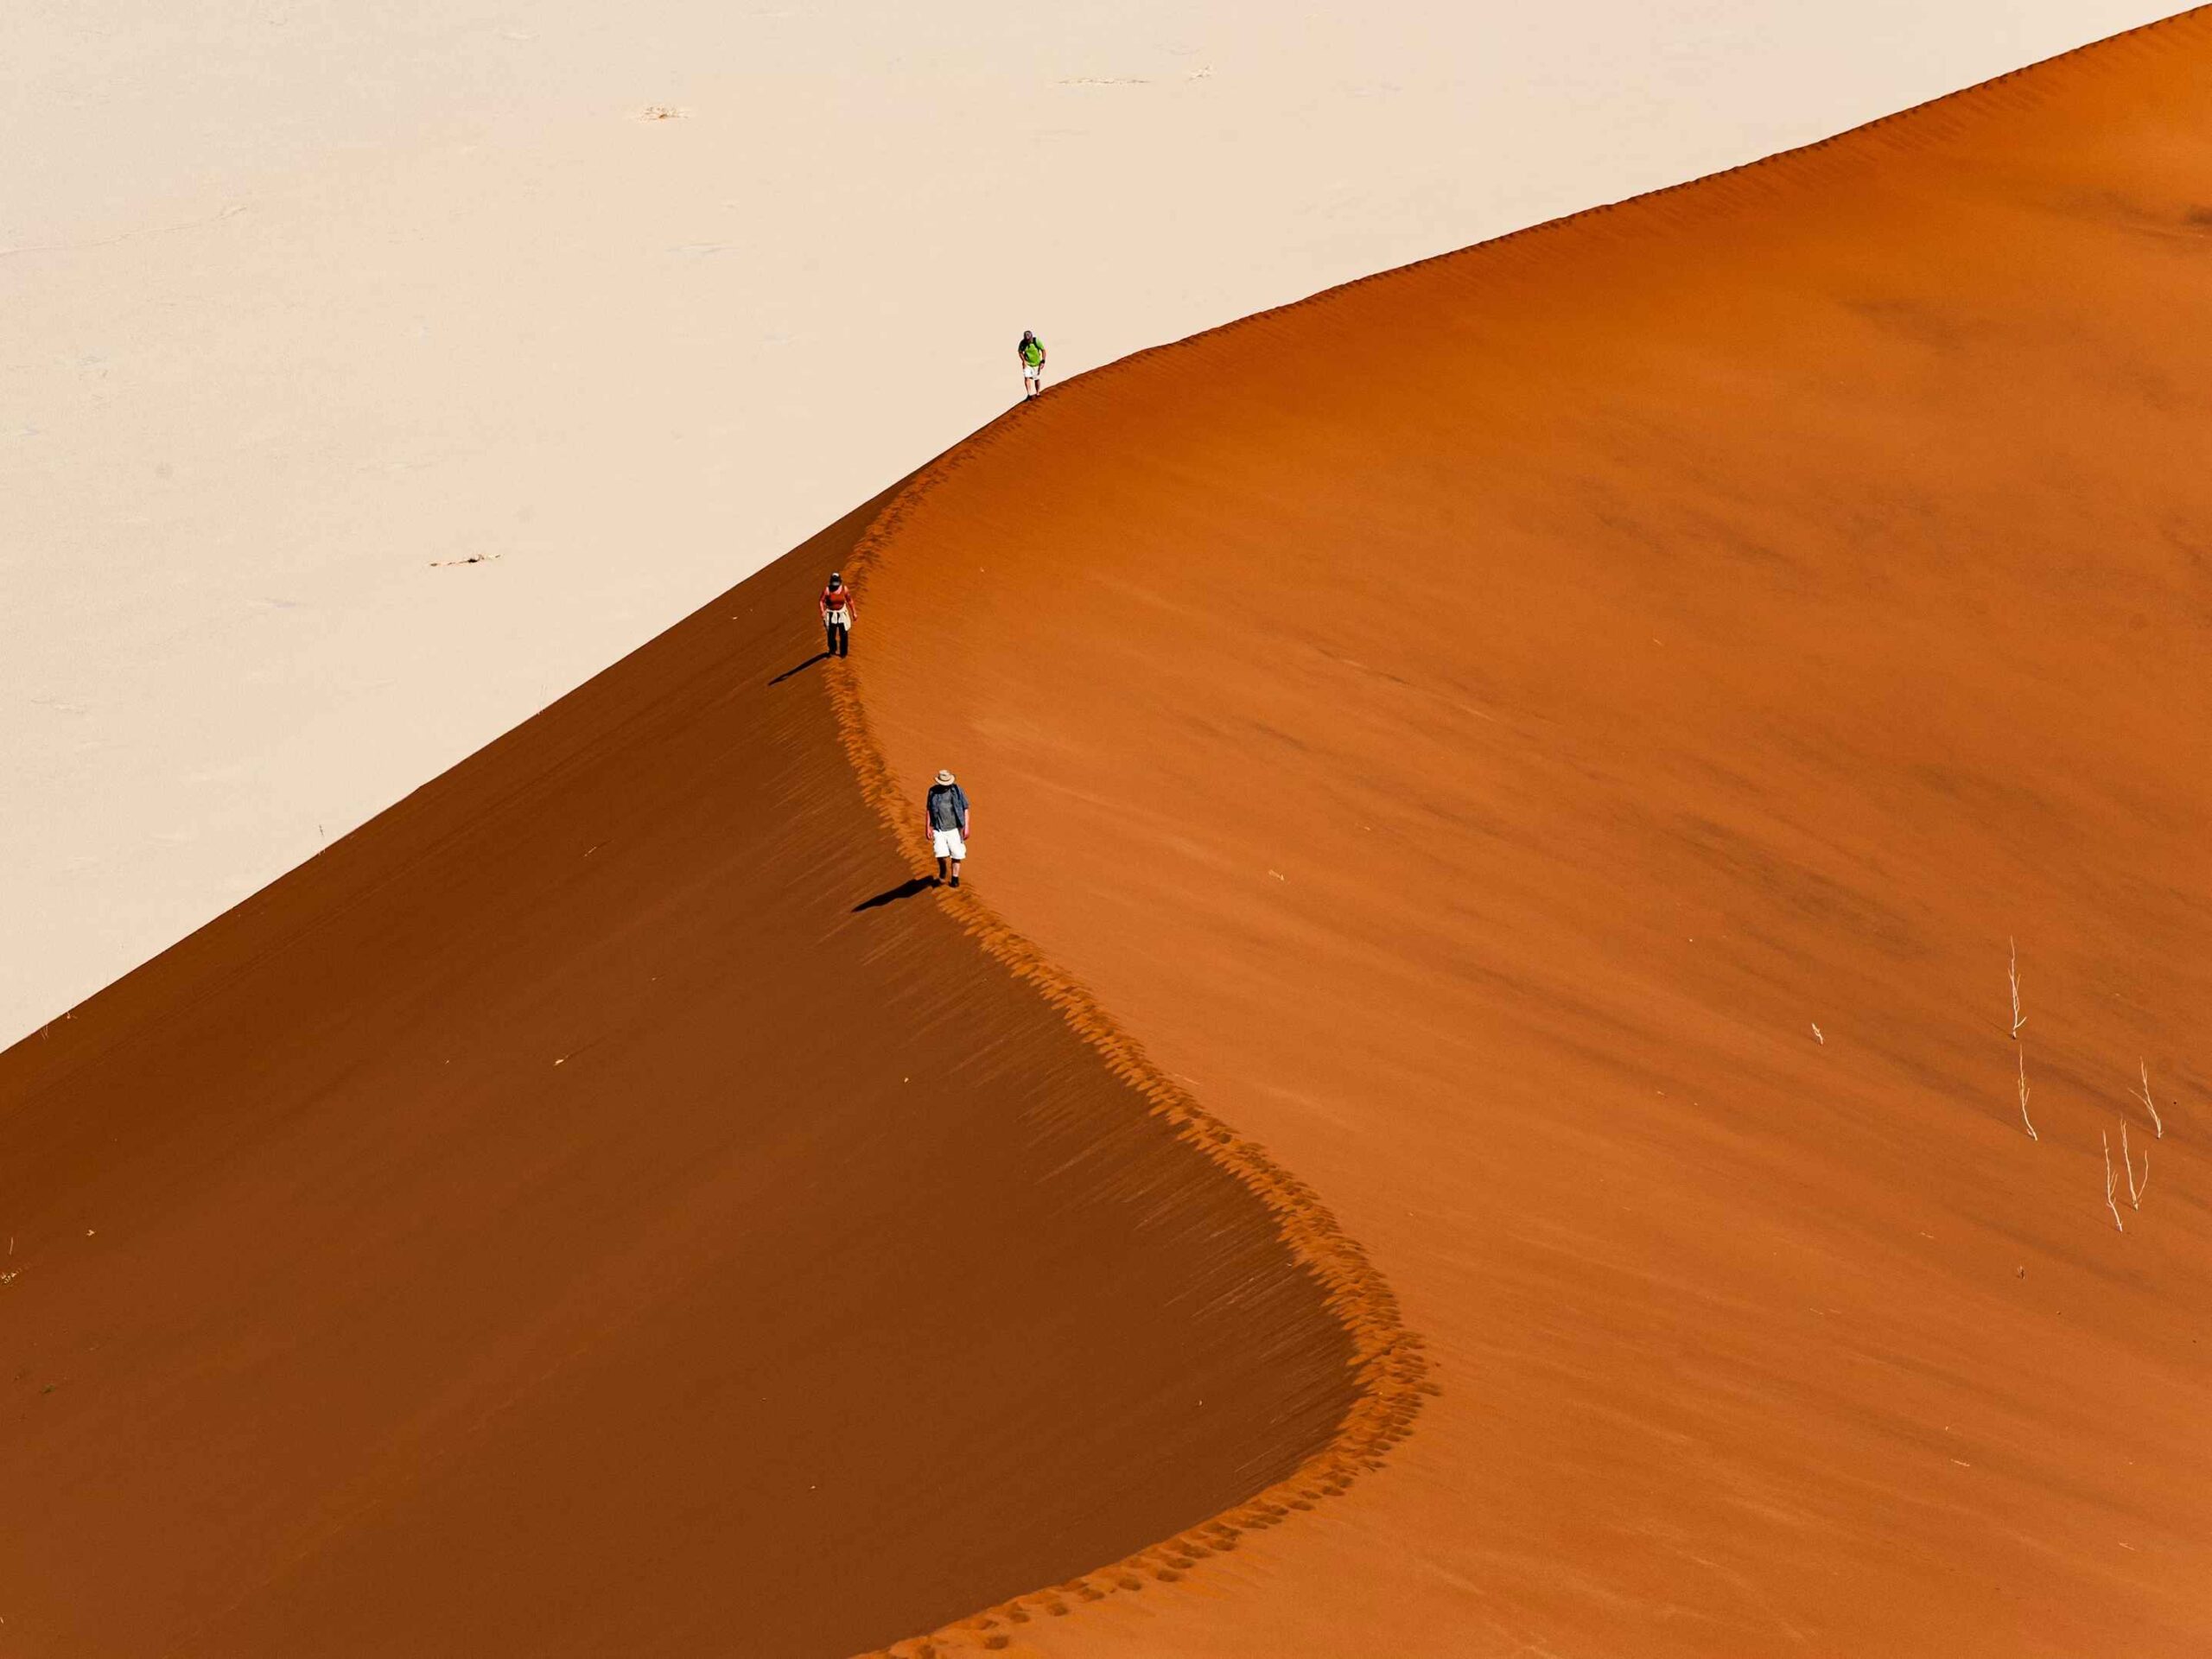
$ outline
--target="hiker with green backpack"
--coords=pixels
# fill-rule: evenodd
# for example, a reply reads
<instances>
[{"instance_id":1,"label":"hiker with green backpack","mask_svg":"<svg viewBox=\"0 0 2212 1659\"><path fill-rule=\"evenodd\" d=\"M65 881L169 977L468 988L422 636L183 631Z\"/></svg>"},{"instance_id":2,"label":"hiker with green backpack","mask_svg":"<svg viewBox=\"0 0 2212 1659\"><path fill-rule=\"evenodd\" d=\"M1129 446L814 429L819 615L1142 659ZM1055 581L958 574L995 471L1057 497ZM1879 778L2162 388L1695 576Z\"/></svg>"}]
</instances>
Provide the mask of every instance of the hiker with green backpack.
<instances>
[{"instance_id":1,"label":"hiker with green backpack","mask_svg":"<svg viewBox=\"0 0 2212 1659\"><path fill-rule=\"evenodd\" d=\"M1018 355L1021 364L1025 400L1041 395L1043 371L1046 358L1046 350L1033 332L1024 330L1018 349Z\"/></svg>"}]
</instances>

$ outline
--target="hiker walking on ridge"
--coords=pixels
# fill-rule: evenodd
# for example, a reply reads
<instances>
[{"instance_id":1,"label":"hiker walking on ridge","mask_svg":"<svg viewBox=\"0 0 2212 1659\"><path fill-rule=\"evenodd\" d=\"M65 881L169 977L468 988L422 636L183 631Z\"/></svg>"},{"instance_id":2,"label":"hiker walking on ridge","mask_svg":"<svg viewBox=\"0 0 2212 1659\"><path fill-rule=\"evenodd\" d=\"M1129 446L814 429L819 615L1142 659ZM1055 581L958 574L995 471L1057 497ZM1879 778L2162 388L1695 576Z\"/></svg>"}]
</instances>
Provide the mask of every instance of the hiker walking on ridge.
<instances>
[{"instance_id":1,"label":"hiker walking on ridge","mask_svg":"<svg viewBox=\"0 0 2212 1659\"><path fill-rule=\"evenodd\" d=\"M820 611L825 631L825 655L841 659L849 655L849 634L853 616L852 591L844 586L840 573L832 572L819 598Z\"/></svg>"},{"instance_id":2,"label":"hiker walking on ridge","mask_svg":"<svg viewBox=\"0 0 2212 1659\"><path fill-rule=\"evenodd\" d=\"M1046 350L1033 331L1025 330L1018 348L1018 355L1022 366L1025 401L1041 394L1043 369L1046 359Z\"/></svg>"},{"instance_id":3,"label":"hiker walking on ridge","mask_svg":"<svg viewBox=\"0 0 2212 1659\"><path fill-rule=\"evenodd\" d=\"M938 882L957 889L961 882L961 866L965 856L970 816L969 801L950 770L939 770L925 799L925 813L938 867Z\"/></svg>"}]
</instances>

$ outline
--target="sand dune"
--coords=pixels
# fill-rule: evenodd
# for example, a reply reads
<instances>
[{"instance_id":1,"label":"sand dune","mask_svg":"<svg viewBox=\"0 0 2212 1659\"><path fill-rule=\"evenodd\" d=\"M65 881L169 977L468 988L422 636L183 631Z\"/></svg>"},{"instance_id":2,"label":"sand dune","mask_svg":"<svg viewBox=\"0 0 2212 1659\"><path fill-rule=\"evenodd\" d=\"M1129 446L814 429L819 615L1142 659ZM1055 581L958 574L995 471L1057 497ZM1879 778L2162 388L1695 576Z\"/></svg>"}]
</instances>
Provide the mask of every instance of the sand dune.
<instances>
[{"instance_id":1,"label":"sand dune","mask_svg":"<svg viewBox=\"0 0 2212 1659\"><path fill-rule=\"evenodd\" d=\"M659 0L642 16L591 0L18 0L0 8L0 149L15 159L0 212L0 734L11 791L0 836L0 1043L12 1042L251 893L1003 410L1016 395L1010 343L1034 325L1066 373L1373 270L1814 138L2158 14L2145 0L1572 0L1534 9L1371 0L1356 8L1261 7L1225 0L1077 7L953 0L923 7L860 0Z\"/></svg>"},{"instance_id":2,"label":"sand dune","mask_svg":"<svg viewBox=\"0 0 2212 1659\"><path fill-rule=\"evenodd\" d=\"M2212 1632L2203 1070L2190 1020L2212 990L2203 847L2212 492L2201 465L2212 358L2212 14L2201 13L1770 163L1399 271L1103 371L1011 416L0 1059L2 1618L24 1654L951 1653L2188 1654ZM967 893L914 889L918 779L946 763L969 782L983 826ZM809 659L812 587L831 563L859 573L860 654L835 671ZM2150 1188L2107 1207L2100 1141L2126 1127ZM2018 939L2028 1024L2010 1031L2005 942ZM2126 1093L2139 1062L2154 1080L2163 1139Z\"/></svg>"},{"instance_id":3,"label":"sand dune","mask_svg":"<svg viewBox=\"0 0 2212 1659\"><path fill-rule=\"evenodd\" d=\"M2212 998L2212 702L2204 671L2212 596L2212 13L2201 11L1782 159L1380 277L1104 370L1005 420L923 476L859 575L873 636L858 685L901 790L952 763L988 820L975 885L1226 1118L1310 1177L1396 1287L1444 1389L1389 1471L1205 1575L1212 1592L1125 1598L1037 1638L1049 1654L2201 1654L2212 1641L2212 1189L2202 1011ZM2108 1210L2101 1143L2125 1130L2149 1190ZM2017 938L2027 1023L2012 1037L2007 938ZM2165 1131L2129 1097L2145 1062Z\"/></svg>"},{"instance_id":4,"label":"sand dune","mask_svg":"<svg viewBox=\"0 0 2212 1659\"><path fill-rule=\"evenodd\" d=\"M1195 1151L1141 1087L963 931L960 911L916 893L847 762L809 623L808 594L869 516L863 511L0 1060L0 1181L8 1252L0 1309L0 1608L11 1654L851 1654L1100 1567L1249 1500L1325 1450L1353 1398L1355 1344L1323 1302L1345 1287L1310 1236L1326 1217L1279 1182L1264 1202L1233 1141ZM1099 1593L1087 1583L1033 1601L1040 1620Z\"/></svg>"}]
</instances>

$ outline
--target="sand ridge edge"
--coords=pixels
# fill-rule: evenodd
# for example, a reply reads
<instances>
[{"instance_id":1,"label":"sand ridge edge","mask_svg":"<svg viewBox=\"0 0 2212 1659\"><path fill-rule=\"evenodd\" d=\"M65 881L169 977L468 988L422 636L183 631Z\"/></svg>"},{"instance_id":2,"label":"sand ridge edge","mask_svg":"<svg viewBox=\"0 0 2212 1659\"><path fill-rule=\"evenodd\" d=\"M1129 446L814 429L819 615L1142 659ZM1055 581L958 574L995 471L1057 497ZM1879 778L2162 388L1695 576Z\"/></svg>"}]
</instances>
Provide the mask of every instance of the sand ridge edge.
<instances>
[{"instance_id":1,"label":"sand ridge edge","mask_svg":"<svg viewBox=\"0 0 2212 1659\"><path fill-rule=\"evenodd\" d=\"M1029 986L1186 1144L1230 1175L1262 1203L1291 1254L1322 1285L1325 1305L1351 1338L1355 1379L1355 1401L1328 1444L1287 1478L1228 1510L1122 1559L1058 1585L1043 1586L855 1659L931 1659L950 1649L1009 1648L1008 1629L1152 1582L1174 1583L1205 1558L1235 1548L1242 1532L1272 1527L1347 1491L1359 1475L1382 1469L1386 1453L1408 1436L1426 1398L1440 1392L1421 1337L1403 1325L1395 1293L1313 1188L1212 1114L1157 1064L1081 982L1055 964L972 891L938 889L931 895L986 955ZM902 852L925 867L930 849L873 734L862 698L850 677L839 677L829 691L839 739L861 791ZM862 578L883 555L907 512L1017 412L1010 411L921 469L888 502L855 543L844 569Z\"/></svg>"},{"instance_id":2,"label":"sand ridge edge","mask_svg":"<svg viewBox=\"0 0 2212 1659\"><path fill-rule=\"evenodd\" d=\"M1245 1186L1183 1147L1143 1097L939 909L906 903L909 862L869 810L840 744L819 656L796 660L813 590L892 497L887 491L116 987L77 1018L0 1054L0 1126L9 1181L7 1484L43 1497L0 1554L10 1644L28 1653L328 1651L333 1631L375 1630L384 1648L433 1653L842 1655L878 1648L1122 1557L1249 1503L1330 1443L1356 1394L1351 1338ZM825 1011L842 1020L829 1089L818 1037Z\"/></svg>"},{"instance_id":3,"label":"sand ridge edge","mask_svg":"<svg viewBox=\"0 0 2212 1659\"><path fill-rule=\"evenodd\" d=\"M1312 1509L1316 1487L1332 1495L1345 1489L1332 1475L1379 1467L1381 1453L1408 1435L1424 1395L1438 1392L1421 1338L1400 1324L1395 1293L1317 1195L1257 1147L1243 1141L1155 1064L1085 988L968 889L932 895L991 956L1039 988L1071 1027L1195 1144L1249 1185L1276 1217L1294 1252L1325 1281L1332 1309L1347 1320L1361 1358L1361 1395L1335 1440L1297 1474L1217 1519L1064 1586L1034 1592L868 1656L867 1659L926 1659L949 1648L1010 1646L1006 1626L1027 1624L1039 1609L1065 1613L1070 1595L1093 1601L1117 1588L1137 1589L1165 1564L1179 1576L1194 1546L1219 1547L1216 1535L1287 1519L1286 1510ZM1151 359L1244 331L1269 328L1288 315L1348 300L1356 292L1462 260L1459 280L1471 284L1515 279L1543 255L1547 238L1628 208L1664 202L1695 219L1813 174L1881 166L1892 153L1943 143L1962 123L1995 121L2050 99L2052 72L2101 79L2172 36L2212 30L2212 6L2198 6L1856 125L1842 132L1693 180L1592 207L1328 288L1130 354L1073 378L1086 382L1124 377ZM903 849L926 868L928 850L911 799L896 788L859 690L842 681L830 691L840 733L862 788ZM889 551L906 519L967 462L992 451L1015 418L1053 420L1015 406L916 474L858 540L847 570L862 579ZM1068 397L1073 380L1053 391L1053 402Z\"/></svg>"},{"instance_id":4,"label":"sand ridge edge","mask_svg":"<svg viewBox=\"0 0 2212 1659\"><path fill-rule=\"evenodd\" d=\"M1548 238L1624 210L1687 196L1710 209L1727 207L1737 191L1782 183L1777 175L1825 161L1853 162L1850 147L1888 140L1900 126L1916 127L1923 143L1948 137L1950 129L1932 124L1941 111L1956 118L2018 107L2054 95L2049 79L2062 66L2077 73L2113 73L2129 52L2152 49L2159 36L2195 29L2212 33L2212 0L2027 64L1820 138L1710 173L1564 213L1335 284L1196 332L1135 351L1061 381L1062 387L1116 377L1153 358L1193 344L1269 326L1289 313L1337 303L1360 290L1457 262L1467 262L1471 277L1501 272L1499 264L1480 265L1470 257L1480 252L1496 262L1529 254ZM887 533L913 492L919 493L1022 407L1018 405L952 447L939 461L919 468L885 510L881 522Z\"/></svg>"}]
</instances>

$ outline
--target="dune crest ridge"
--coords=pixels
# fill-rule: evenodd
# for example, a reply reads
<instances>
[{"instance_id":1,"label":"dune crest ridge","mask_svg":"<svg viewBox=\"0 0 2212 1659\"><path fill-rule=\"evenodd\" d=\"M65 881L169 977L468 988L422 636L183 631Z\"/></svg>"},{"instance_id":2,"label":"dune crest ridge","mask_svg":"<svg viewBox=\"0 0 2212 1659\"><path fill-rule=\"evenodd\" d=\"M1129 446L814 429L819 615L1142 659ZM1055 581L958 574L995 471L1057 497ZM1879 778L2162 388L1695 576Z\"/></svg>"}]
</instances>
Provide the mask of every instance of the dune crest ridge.
<instances>
[{"instance_id":1,"label":"dune crest ridge","mask_svg":"<svg viewBox=\"0 0 2212 1659\"><path fill-rule=\"evenodd\" d=\"M1313 1463L1360 1407L1362 1353L1262 1182L1202 1150L1141 1087L1148 1073L1076 1027L910 880L913 864L861 790L827 687L810 600L876 513L878 498L0 1059L0 1601L12 1650L29 1656L444 1654L842 1656L875 1649L1026 1595L1045 1618L1104 1592L1078 1579L1197 1527L1202 1536L1148 1562L1158 1578L1275 1518L1270 1492ZM1325 1238L1311 1252L1349 1282L1358 1257Z\"/></svg>"},{"instance_id":2,"label":"dune crest ridge","mask_svg":"<svg viewBox=\"0 0 2212 1659\"><path fill-rule=\"evenodd\" d=\"M1294 1256L1325 1287L1327 1307L1351 1337L1355 1396L1331 1440L1287 1476L1241 1504L1090 1573L1012 1599L859 1659L917 1659L960 1646L1004 1647L1009 1630L1043 1612L1065 1613L1070 1595L1088 1601L1142 1587L1146 1580L1173 1583L1209 1556L1233 1549L1243 1532L1271 1528L1344 1492L1411 1432L1425 1398L1437 1393L1419 1336L1404 1326L1395 1296L1360 1244L1346 1233L1313 1188L1207 1110L1191 1090L1163 1070L1078 981L1049 959L982 899L973 885L931 895L982 951L1037 993L1116 1076L1143 1096L1179 1141L1227 1173L1265 1206ZM918 868L928 868L931 852L910 792L900 788L872 733L857 679L840 677L829 693L843 747L862 791L888 833ZM980 447L988 428L902 485L855 545L844 567L855 586L870 579L906 514Z\"/></svg>"}]
</instances>

